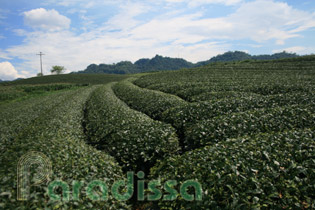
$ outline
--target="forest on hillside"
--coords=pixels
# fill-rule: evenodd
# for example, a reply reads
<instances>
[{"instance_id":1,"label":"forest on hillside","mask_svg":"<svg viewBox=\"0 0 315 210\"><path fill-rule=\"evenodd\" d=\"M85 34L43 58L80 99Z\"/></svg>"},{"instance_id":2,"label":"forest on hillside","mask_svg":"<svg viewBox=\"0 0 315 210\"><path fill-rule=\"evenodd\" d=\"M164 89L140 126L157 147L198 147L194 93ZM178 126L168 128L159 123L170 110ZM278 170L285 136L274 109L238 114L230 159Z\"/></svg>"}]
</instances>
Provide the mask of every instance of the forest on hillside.
<instances>
[{"instance_id":1,"label":"forest on hillside","mask_svg":"<svg viewBox=\"0 0 315 210\"><path fill-rule=\"evenodd\" d=\"M90 64L85 70L73 73L96 73L119 74L129 74L147 72L166 70L177 70L185 68L200 67L211 63L220 62L238 61L251 60L273 60L278 59L298 57L298 55L294 53L289 53L285 52L277 53L270 55L251 55L247 53L239 51L230 51L223 54L218 55L206 61L197 62L195 64L180 58L175 58L165 57L158 55L151 59L145 58L140 59L133 63L129 61L122 61L117 63L111 64Z\"/></svg>"}]
</instances>

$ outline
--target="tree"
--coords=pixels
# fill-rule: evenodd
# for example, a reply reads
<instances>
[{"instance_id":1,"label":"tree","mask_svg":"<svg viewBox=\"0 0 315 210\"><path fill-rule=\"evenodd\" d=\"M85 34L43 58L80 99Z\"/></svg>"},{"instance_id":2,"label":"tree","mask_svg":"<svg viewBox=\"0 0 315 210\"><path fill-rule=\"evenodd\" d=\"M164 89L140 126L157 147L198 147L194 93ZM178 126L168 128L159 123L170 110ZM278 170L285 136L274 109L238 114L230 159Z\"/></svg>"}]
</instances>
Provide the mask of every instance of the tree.
<instances>
[{"instance_id":1,"label":"tree","mask_svg":"<svg viewBox=\"0 0 315 210\"><path fill-rule=\"evenodd\" d=\"M63 66L59 66L55 65L57 66L52 66L51 73L61 74L62 73L65 71L65 67Z\"/></svg>"},{"instance_id":2,"label":"tree","mask_svg":"<svg viewBox=\"0 0 315 210\"><path fill-rule=\"evenodd\" d=\"M37 76L38 77L40 77L44 75L42 73L38 73Z\"/></svg>"}]
</instances>

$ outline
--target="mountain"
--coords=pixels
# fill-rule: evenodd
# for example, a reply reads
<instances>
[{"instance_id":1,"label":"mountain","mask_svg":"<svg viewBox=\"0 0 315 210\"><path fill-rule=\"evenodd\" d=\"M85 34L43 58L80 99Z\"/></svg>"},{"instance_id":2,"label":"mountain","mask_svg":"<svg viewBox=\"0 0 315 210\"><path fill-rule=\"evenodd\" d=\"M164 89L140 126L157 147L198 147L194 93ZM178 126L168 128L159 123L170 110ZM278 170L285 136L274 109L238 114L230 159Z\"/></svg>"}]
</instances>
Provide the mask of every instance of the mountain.
<instances>
[{"instance_id":1,"label":"mountain","mask_svg":"<svg viewBox=\"0 0 315 210\"><path fill-rule=\"evenodd\" d=\"M141 59L135 62L134 66L135 65L138 70L139 68L139 72L153 71L166 70L176 70L184 68L189 68L194 67L194 64L187 61L183 59L179 58L173 58L156 55L154 58L150 59Z\"/></svg>"},{"instance_id":2,"label":"mountain","mask_svg":"<svg viewBox=\"0 0 315 210\"><path fill-rule=\"evenodd\" d=\"M7 80L1 80L0 78L0 83L3 83L9 81Z\"/></svg>"},{"instance_id":3,"label":"mountain","mask_svg":"<svg viewBox=\"0 0 315 210\"><path fill-rule=\"evenodd\" d=\"M19 80L23 80L25 78L16 78L18 79L10 80L1 80L0 78L0 83L9 82Z\"/></svg>"},{"instance_id":4,"label":"mountain","mask_svg":"<svg viewBox=\"0 0 315 210\"><path fill-rule=\"evenodd\" d=\"M140 59L133 64L132 62L128 61L122 61L118 63L114 64L102 64L98 65L94 64L89 65L84 71L76 72L79 73L93 73L122 74L137 73L153 71L166 70L178 70L178 69L194 67L194 64L187 61L183 59L177 58L173 58L165 57L158 55L157 54L154 58L150 59L148 59L144 58Z\"/></svg>"},{"instance_id":5,"label":"mountain","mask_svg":"<svg viewBox=\"0 0 315 210\"><path fill-rule=\"evenodd\" d=\"M246 60L271 60L289 58L298 57L298 55L294 53L288 53L284 51L280 53L276 53L272 55L255 55L253 56L247 53L239 51L236 51L232 52L230 51L223 54L218 55L206 61L199 62L195 65L197 66L201 66L206 65L210 63L219 62L241 61Z\"/></svg>"},{"instance_id":6,"label":"mountain","mask_svg":"<svg viewBox=\"0 0 315 210\"><path fill-rule=\"evenodd\" d=\"M290 53L284 52L278 53L271 55L255 55L253 56L247 53L239 51L230 52L230 51L223 54L218 55L206 61L202 61L195 64L192 63L180 58L175 58L165 57L158 55L151 59L145 58L140 59L134 63L127 61L122 61L115 64L98 64L100 65L93 64L89 65L85 70L72 73L88 73L86 74L95 73L120 74L129 74L136 73L157 71L166 70L178 70L184 68L189 68L202 66L210 63L219 62L239 61L248 60L270 60L286 58L298 57L298 55L294 53Z\"/></svg>"},{"instance_id":7,"label":"mountain","mask_svg":"<svg viewBox=\"0 0 315 210\"><path fill-rule=\"evenodd\" d=\"M19 80L23 80L25 78L18 78L13 81Z\"/></svg>"}]
</instances>

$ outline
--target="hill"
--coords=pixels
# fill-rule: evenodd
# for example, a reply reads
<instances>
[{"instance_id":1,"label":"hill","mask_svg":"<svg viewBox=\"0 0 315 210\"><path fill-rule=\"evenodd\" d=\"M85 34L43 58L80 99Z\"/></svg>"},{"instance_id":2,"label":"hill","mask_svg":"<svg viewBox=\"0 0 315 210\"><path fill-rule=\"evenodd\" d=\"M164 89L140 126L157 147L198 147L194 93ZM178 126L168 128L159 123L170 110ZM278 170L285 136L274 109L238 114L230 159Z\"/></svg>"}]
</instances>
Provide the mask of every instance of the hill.
<instances>
[{"instance_id":1,"label":"hill","mask_svg":"<svg viewBox=\"0 0 315 210\"><path fill-rule=\"evenodd\" d=\"M194 67L194 64L187 61L183 59L177 58L164 57L157 54L154 58L150 59L144 58L140 59L134 63L133 63L129 61L122 61L118 63L114 64L102 64L98 65L94 64L89 65L84 71L76 72L79 73L96 73L119 74L124 74L137 73L154 71L165 70L178 70L178 69Z\"/></svg>"},{"instance_id":2,"label":"hill","mask_svg":"<svg viewBox=\"0 0 315 210\"><path fill-rule=\"evenodd\" d=\"M270 55L251 55L247 53L239 51L232 52L230 51L223 54L218 55L206 61L199 62L195 65L198 66L202 66L210 63L221 62L237 61L252 60L274 60L278 59L291 58L298 57L298 55L294 53L289 53L285 52L277 53Z\"/></svg>"},{"instance_id":3,"label":"hill","mask_svg":"<svg viewBox=\"0 0 315 210\"><path fill-rule=\"evenodd\" d=\"M61 75L51 75L40 77L35 77L27 79L18 80L2 83L1 82L1 86L23 85L33 85L50 84L60 83L81 84L104 84L110 82L119 81L128 77L128 76L124 75L120 75L96 74L65 74Z\"/></svg>"},{"instance_id":4,"label":"hill","mask_svg":"<svg viewBox=\"0 0 315 210\"><path fill-rule=\"evenodd\" d=\"M115 84L112 88L116 96L130 107L156 120L170 124L176 131L182 154L164 158L150 169L151 177L158 177L162 184L169 180L176 179L178 183L183 183L187 180L197 180L200 184L200 201L186 201L182 199L176 199L171 202L159 201L157 209L249 209L254 208L279 209L285 206L296 206L306 200L301 206L310 207L314 204L313 190L304 186L313 186L314 174L310 169L314 169L314 156L309 155L314 153L314 121L314 96L315 56L302 56L304 57L266 61L250 61L213 63L197 68L144 74L136 80L125 80ZM91 121L102 126L104 132L97 131L100 136L104 134L110 125L105 125L102 117L99 122ZM103 113L104 102L101 106L98 116ZM105 146L117 148L113 144ZM300 184L302 179L304 184Z\"/></svg>"},{"instance_id":5,"label":"hill","mask_svg":"<svg viewBox=\"0 0 315 210\"><path fill-rule=\"evenodd\" d=\"M315 122L314 118L315 84L315 55L294 58L263 61L251 60L232 62L216 62L196 68L129 75L87 74L53 75L4 83L0 85L0 130L1 141L0 202L2 209L51 209L57 206L61 209L234 209L240 207L244 209L281 209L292 206L302 209L314 208L314 156ZM15 197L19 190L11 185L19 179L19 170L23 168L20 161L32 156L37 162L31 166L31 173L37 176L36 170L47 171L42 159L46 159L54 173L46 174L52 182L48 181L31 189L30 199L22 202ZM122 201L113 196L119 189L117 183L132 181L134 176L137 180L134 181L135 190L127 190L130 197L142 195L147 198L154 193L164 194L164 190L158 186L170 186L175 192L173 200L168 202L162 199L153 202L148 199L139 201L124 197L129 201ZM70 186L76 179L81 186L77 200L62 200L55 202L47 193L54 180L63 180L63 186ZM106 202L92 202L87 190L101 179L100 191L106 192ZM56 196L73 198L74 193L65 191L54 191ZM152 187L142 191L139 183L144 183L143 176ZM183 199L190 192L194 200ZM54 82L64 82L72 84L47 84ZM107 186L111 187L112 193L108 193ZM104 83L119 80L119 82L107 84ZM106 85L84 85L102 83ZM140 172L135 175L127 171ZM158 185L155 192L151 189Z\"/></svg>"},{"instance_id":6,"label":"hill","mask_svg":"<svg viewBox=\"0 0 315 210\"><path fill-rule=\"evenodd\" d=\"M290 53L284 52L278 53L271 55L255 55L253 56L244 52L238 51L230 52L232 51L219 55L218 55L206 61L202 61L195 64L192 63L180 58L175 58L165 57L158 55L151 59L145 58L140 59L134 63L127 61L122 61L115 64L92 64L88 66L85 70L72 73L83 73L87 74L94 73L119 74L129 74L147 72L166 70L180 70L178 69L197 67L217 62L239 61L248 60L270 60L286 58L298 57L298 55L294 53Z\"/></svg>"}]
</instances>

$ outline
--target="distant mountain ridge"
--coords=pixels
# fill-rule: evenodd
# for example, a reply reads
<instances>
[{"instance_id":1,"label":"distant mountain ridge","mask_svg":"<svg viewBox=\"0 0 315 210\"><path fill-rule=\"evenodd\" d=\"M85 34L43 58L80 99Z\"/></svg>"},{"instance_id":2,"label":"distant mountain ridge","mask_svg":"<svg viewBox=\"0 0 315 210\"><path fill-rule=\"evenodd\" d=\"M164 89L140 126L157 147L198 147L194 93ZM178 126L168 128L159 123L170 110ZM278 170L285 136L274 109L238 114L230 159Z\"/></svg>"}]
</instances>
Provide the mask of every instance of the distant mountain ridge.
<instances>
[{"instance_id":1,"label":"distant mountain ridge","mask_svg":"<svg viewBox=\"0 0 315 210\"><path fill-rule=\"evenodd\" d=\"M10 80L4 80L0 79L0 83L8 82L17 80L21 80L25 78L16 78L18 79Z\"/></svg>"},{"instance_id":2,"label":"distant mountain ridge","mask_svg":"<svg viewBox=\"0 0 315 210\"><path fill-rule=\"evenodd\" d=\"M251 55L247 53L239 51L230 52L232 51L230 51L223 54L218 55L206 61L204 61L196 63L196 66L201 66L206 65L210 63L219 62L241 61L248 60L274 60L278 59L291 58L298 57L300 56L294 53L288 53L284 51L284 52L277 53L270 55Z\"/></svg>"},{"instance_id":3,"label":"distant mountain ridge","mask_svg":"<svg viewBox=\"0 0 315 210\"><path fill-rule=\"evenodd\" d=\"M239 51L230 52L230 51L223 54L218 55L206 61L202 61L195 64L187 61L181 58L175 58L165 57L157 55L151 59L145 58L140 59L134 63L127 61L122 61L115 64L98 64L100 65L93 64L89 65L85 70L72 73L89 73L87 74L96 73L119 74L129 74L136 73L157 71L166 70L178 70L184 68L188 68L197 67L217 62L241 61L246 60L272 60L286 58L290 58L299 57L299 55L292 53L283 52L270 55L251 55L247 53Z\"/></svg>"},{"instance_id":4,"label":"distant mountain ridge","mask_svg":"<svg viewBox=\"0 0 315 210\"><path fill-rule=\"evenodd\" d=\"M189 68L194 67L194 64L183 59L179 58L174 58L164 57L157 54L154 58L150 59L143 58L133 63L129 61L122 61L115 64L98 64L100 65L93 64L89 65L84 71L76 72L79 73L97 73L118 74L124 74L137 73L154 71L165 70L177 70L183 68Z\"/></svg>"}]
</instances>

